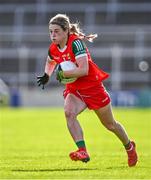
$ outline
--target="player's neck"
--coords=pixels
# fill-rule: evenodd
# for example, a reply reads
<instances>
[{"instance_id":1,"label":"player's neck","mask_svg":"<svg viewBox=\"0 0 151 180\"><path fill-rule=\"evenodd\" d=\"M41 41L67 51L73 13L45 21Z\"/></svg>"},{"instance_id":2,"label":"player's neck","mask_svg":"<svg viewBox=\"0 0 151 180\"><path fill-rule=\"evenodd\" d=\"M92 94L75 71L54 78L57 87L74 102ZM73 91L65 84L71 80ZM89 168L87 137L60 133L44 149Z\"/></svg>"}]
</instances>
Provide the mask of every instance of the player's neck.
<instances>
[{"instance_id":1,"label":"player's neck","mask_svg":"<svg viewBox=\"0 0 151 180\"><path fill-rule=\"evenodd\" d=\"M68 36L62 40L63 41L59 43L58 46L61 50L62 49L67 45L68 40Z\"/></svg>"}]
</instances>

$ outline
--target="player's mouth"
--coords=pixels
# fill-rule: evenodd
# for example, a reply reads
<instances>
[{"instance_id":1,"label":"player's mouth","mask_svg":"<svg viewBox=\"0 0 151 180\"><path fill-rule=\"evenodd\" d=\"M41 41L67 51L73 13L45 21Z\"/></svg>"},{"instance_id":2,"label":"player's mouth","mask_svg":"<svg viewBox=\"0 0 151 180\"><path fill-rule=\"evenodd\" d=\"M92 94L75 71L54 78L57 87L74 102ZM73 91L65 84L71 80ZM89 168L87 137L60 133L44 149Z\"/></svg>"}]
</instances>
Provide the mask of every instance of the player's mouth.
<instances>
[{"instance_id":1,"label":"player's mouth","mask_svg":"<svg viewBox=\"0 0 151 180\"><path fill-rule=\"evenodd\" d=\"M56 39L52 39L53 42L56 42Z\"/></svg>"}]
</instances>

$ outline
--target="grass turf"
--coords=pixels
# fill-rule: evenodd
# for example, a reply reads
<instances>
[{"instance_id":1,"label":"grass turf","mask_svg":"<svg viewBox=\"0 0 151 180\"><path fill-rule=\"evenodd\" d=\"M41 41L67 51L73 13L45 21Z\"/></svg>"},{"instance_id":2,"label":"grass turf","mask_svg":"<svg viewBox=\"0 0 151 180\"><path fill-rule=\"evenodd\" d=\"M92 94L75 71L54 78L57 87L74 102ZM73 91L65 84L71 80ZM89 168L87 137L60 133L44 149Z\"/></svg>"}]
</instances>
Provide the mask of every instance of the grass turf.
<instances>
[{"instance_id":1,"label":"grass turf","mask_svg":"<svg viewBox=\"0 0 151 180\"><path fill-rule=\"evenodd\" d=\"M0 110L0 178L3 179L92 179L151 179L151 109L113 109L116 118L124 125L130 137L135 139L137 145L137 149L139 157L139 161L136 167L129 168L127 165L127 157L124 149L119 140L110 132L103 127L97 118L93 111L84 111L79 117L79 119L83 128L87 147L92 160L88 163L74 162L70 160L68 155L70 151L75 150L76 148L69 134L67 129L63 111L62 109L46 109L42 108L36 109L13 109L9 108Z\"/></svg>"}]
</instances>

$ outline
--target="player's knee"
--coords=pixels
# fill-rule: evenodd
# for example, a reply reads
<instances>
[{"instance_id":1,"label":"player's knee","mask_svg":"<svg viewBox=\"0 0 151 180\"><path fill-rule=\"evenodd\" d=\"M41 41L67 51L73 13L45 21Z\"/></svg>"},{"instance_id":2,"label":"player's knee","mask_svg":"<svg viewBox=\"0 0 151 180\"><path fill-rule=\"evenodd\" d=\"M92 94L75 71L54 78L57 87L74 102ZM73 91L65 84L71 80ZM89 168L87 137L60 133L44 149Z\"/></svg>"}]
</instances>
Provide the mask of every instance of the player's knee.
<instances>
[{"instance_id":1,"label":"player's knee","mask_svg":"<svg viewBox=\"0 0 151 180\"><path fill-rule=\"evenodd\" d=\"M109 131L115 132L116 126L115 128L115 124L111 123L109 124L107 124L106 127Z\"/></svg>"},{"instance_id":2,"label":"player's knee","mask_svg":"<svg viewBox=\"0 0 151 180\"><path fill-rule=\"evenodd\" d=\"M76 113L73 112L69 110L65 110L65 116L67 120L68 121L72 121L76 119Z\"/></svg>"}]
</instances>

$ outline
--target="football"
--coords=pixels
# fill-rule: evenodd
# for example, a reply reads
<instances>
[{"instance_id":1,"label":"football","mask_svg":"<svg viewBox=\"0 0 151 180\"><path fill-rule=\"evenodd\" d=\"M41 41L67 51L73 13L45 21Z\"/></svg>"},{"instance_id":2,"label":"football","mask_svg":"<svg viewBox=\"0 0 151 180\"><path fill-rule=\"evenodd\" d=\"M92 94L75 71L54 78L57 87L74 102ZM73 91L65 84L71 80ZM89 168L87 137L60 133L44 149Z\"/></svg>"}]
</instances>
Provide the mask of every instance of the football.
<instances>
[{"instance_id":1,"label":"football","mask_svg":"<svg viewBox=\"0 0 151 180\"><path fill-rule=\"evenodd\" d=\"M75 69L77 67L73 62L69 61L65 61L61 63L60 63L57 68L56 72L57 76L58 76L58 72L61 71L67 71ZM70 78L66 78L62 77L60 80L61 83L63 84L67 84L75 82L75 81L78 79L74 77ZM58 77L56 78L59 79Z\"/></svg>"}]
</instances>

